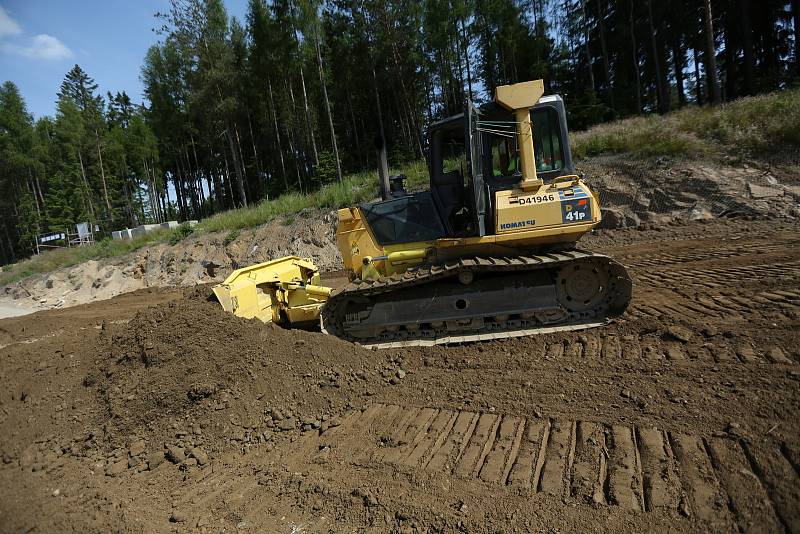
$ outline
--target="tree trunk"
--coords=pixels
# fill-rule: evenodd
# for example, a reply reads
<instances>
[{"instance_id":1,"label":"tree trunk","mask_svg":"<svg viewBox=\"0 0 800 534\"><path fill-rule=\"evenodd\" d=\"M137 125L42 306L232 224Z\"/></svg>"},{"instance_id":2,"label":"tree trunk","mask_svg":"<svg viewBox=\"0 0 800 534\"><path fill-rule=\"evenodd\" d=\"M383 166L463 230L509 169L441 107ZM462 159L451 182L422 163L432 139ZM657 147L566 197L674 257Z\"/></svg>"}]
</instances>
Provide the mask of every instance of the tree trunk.
<instances>
[{"instance_id":1,"label":"tree trunk","mask_svg":"<svg viewBox=\"0 0 800 534\"><path fill-rule=\"evenodd\" d=\"M336 164L337 177L340 183L343 180L339 155L334 124L332 117L331 109L325 80L319 38L315 27L315 45L320 79L323 92L324 101L330 129L331 140Z\"/></svg>"},{"instance_id":2,"label":"tree trunk","mask_svg":"<svg viewBox=\"0 0 800 534\"><path fill-rule=\"evenodd\" d=\"M221 211L225 205L224 200L225 194L218 161L214 156L213 150L209 145L209 153L210 177L213 181L213 194L217 211Z\"/></svg>"},{"instance_id":3,"label":"tree trunk","mask_svg":"<svg viewBox=\"0 0 800 534\"><path fill-rule=\"evenodd\" d=\"M225 181L227 185L228 189L228 193L230 200L230 204L232 208L235 207L235 203L233 191L232 182L230 175L229 163L228 162L227 154L226 151L224 156L225 162L225 177L226 177Z\"/></svg>"},{"instance_id":4,"label":"tree trunk","mask_svg":"<svg viewBox=\"0 0 800 534\"><path fill-rule=\"evenodd\" d=\"M704 16L705 20L706 47L705 56L706 77L708 81L710 90L710 103L715 106L721 102L721 94L716 64L716 54L714 33L713 26L713 16L711 6L711 0L705 0Z\"/></svg>"},{"instance_id":5,"label":"tree trunk","mask_svg":"<svg viewBox=\"0 0 800 534\"><path fill-rule=\"evenodd\" d=\"M93 208L93 203L91 191L86 175L85 170L82 159L82 155L80 149L78 149L78 153L81 172L85 188L86 188L88 210L91 218L90 224L94 224L96 220Z\"/></svg>"},{"instance_id":6,"label":"tree trunk","mask_svg":"<svg viewBox=\"0 0 800 534\"><path fill-rule=\"evenodd\" d=\"M676 33L675 42L672 48L672 53L673 63L679 106L685 105L686 101L684 86L684 77L683 73L684 63L684 53L681 46L679 34Z\"/></svg>"},{"instance_id":7,"label":"tree trunk","mask_svg":"<svg viewBox=\"0 0 800 534\"><path fill-rule=\"evenodd\" d=\"M252 127L252 123L249 110L248 111L247 115L249 132L251 139L253 154L256 165L256 168L258 176L258 183L260 187L262 185L261 181L263 178L263 174L257 150ZM211 187L210 180L208 181L209 191Z\"/></svg>"},{"instance_id":8,"label":"tree trunk","mask_svg":"<svg viewBox=\"0 0 800 534\"><path fill-rule=\"evenodd\" d=\"M414 134L412 139L410 134L408 137L408 145L413 144L417 151L418 156L423 158L422 144L419 139L419 130L413 109L411 107L411 101L408 97L408 92L406 89L405 77L401 71L400 66L400 53L393 39L392 44L392 57L394 60L395 71L400 82L400 89L403 95L403 102L407 111L409 124L408 130L409 134L413 130Z\"/></svg>"},{"instance_id":9,"label":"tree trunk","mask_svg":"<svg viewBox=\"0 0 800 534\"><path fill-rule=\"evenodd\" d=\"M738 44L736 41L735 31L735 20L731 9L723 15L723 28L722 33L724 45L723 58L724 84L721 79L721 96L723 101L728 101L734 99L738 96L737 77L737 67L736 60Z\"/></svg>"},{"instance_id":10,"label":"tree trunk","mask_svg":"<svg viewBox=\"0 0 800 534\"><path fill-rule=\"evenodd\" d=\"M652 0L648 0L648 17L649 27L651 34L651 40L653 59L653 63L655 72L658 103L658 111L663 114L669 111L669 97L667 85L666 72L661 68L666 66L662 64L659 58L662 48L657 40L661 40L661 31L657 32L653 22L652 5ZM661 28L661 23L659 20L659 31Z\"/></svg>"},{"instance_id":11,"label":"tree trunk","mask_svg":"<svg viewBox=\"0 0 800 534\"><path fill-rule=\"evenodd\" d=\"M175 171L172 175L174 188L176 192L176 197L181 220L187 220L187 212L185 200L182 189L180 171L176 162L175 167ZM137 190L138 192L138 185Z\"/></svg>"},{"instance_id":12,"label":"tree trunk","mask_svg":"<svg viewBox=\"0 0 800 534\"><path fill-rule=\"evenodd\" d=\"M244 185L243 169L239 160L239 154L237 150L237 144L235 141L234 136L231 132L231 125L227 123L225 134L228 139L230 151L231 151L234 165L235 178L238 194L241 202L241 206L246 207L247 205L247 200Z\"/></svg>"},{"instance_id":13,"label":"tree trunk","mask_svg":"<svg viewBox=\"0 0 800 534\"><path fill-rule=\"evenodd\" d=\"M800 69L800 0L792 0L793 27L794 29L794 46L795 62L799 71Z\"/></svg>"},{"instance_id":14,"label":"tree trunk","mask_svg":"<svg viewBox=\"0 0 800 534\"><path fill-rule=\"evenodd\" d=\"M268 85L270 104L278 150L282 174L285 186L285 190L288 191L289 189L284 157L279 129L273 96L273 92L270 79L268 77Z\"/></svg>"},{"instance_id":15,"label":"tree trunk","mask_svg":"<svg viewBox=\"0 0 800 534\"><path fill-rule=\"evenodd\" d=\"M636 113L640 115L642 114L641 83L641 77L639 65L638 49L635 34L634 7L633 0L629 0L629 19L632 57L635 78L636 98L635 102L636 108Z\"/></svg>"},{"instance_id":16,"label":"tree trunk","mask_svg":"<svg viewBox=\"0 0 800 534\"><path fill-rule=\"evenodd\" d=\"M137 199L138 199L141 212L141 219L140 223L145 225L146 221L146 217L144 209L144 202L142 198L141 192L141 188L138 183L137 186Z\"/></svg>"},{"instance_id":17,"label":"tree trunk","mask_svg":"<svg viewBox=\"0 0 800 534\"><path fill-rule=\"evenodd\" d=\"M182 183L185 187L184 194L188 194L191 205L193 217L199 217L199 213L198 198L195 184L191 177L190 169L187 167L183 167L182 157L183 158L182 154L179 150L178 157L178 161L179 171L182 177Z\"/></svg>"},{"instance_id":18,"label":"tree trunk","mask_svg":"<svg viewBox=\"0 0 800 534\"><path fill-rule=\"evenodd\" d=\"M471 102L473 99L472 78L471 69L471 64L469 50L469 42L463 18L460 19L462 39L462 49L463 47L466 66L468 89L468 97Z\"/></svg>"},{"instance_id":19,"label":"tree trunk","mask_svg":"<svg viewBox=\"0 0 800 534\"><path fill-rule=\"evenodd\" d=\"M241 144L240 135L238 130L238 126L236 122L234 122L234 129L236 137L236 145L238 149L239 159L241 166L244 171L244 158L242 149ZM245 193L246 192L244 205L246 208L247 204L246 199L253 196L250 190L248 181L245 173L242 173L243 179L242 181Z\"/></svg>"},{"instance_id":20,"label":"tree trunk","mask_svg":"<svg viewBox=\"0 0 800 534\"><path fill-rule=\"evenodd\" d=\"M303 94L305 117L308 134L311 142L315 165L319 166L319 158L313 129L311 119L311 114L308 102L306 87L304 79L304 70L301 66L300 71L301 85Z\"/></svg>"},{"instance_id":21,"label":"tree trunk","mask_svg":"<svg viewBox=\"0 0 800 534\"><path fill-rule=\"evenodd\" d=\"M208 185L209 193L209 206L213 214L215 207L212 194L212 190L210 178L207 172L205 172L205 177ZM200 172L200 167L197 155L196 147L194 139L192 134L190 132L190 140L196 169Z\"/></svg>"},{"instance_id":22,"label":"tree trunk","mask_svg":"<svg viewBox=\"0 0 800 534\"><path fill-rule=\"evenodd\" d=\"M286 77L284 81L286 89L290 97L291 103L291 112L293 118L297 108L297 105L293 91L293 84L290 77ZM290 142L290 152L297 168L297 153L303 151L302 152L304 159L308 150L301 147L301 143L298 143L296 147L297 151L295 153L295 146ZM286 125L287 135L288 137L297 130L294 119ZM302 134L298 137L303 138Z\"/></svg>"},{"instance_id":23,"label":"tree trunk","mask_svg":"<svg viewBox=\"0 0 800 534\"><path fill-rule=\"evenodd\" d=\"M108 210L109 216L113 222L113 214L112 209L109 198L104 169L102 154L100 147L99 134L95 128L96 146L98 154L99 162L101 170L101 177L104 195L104 199Z\"/></svg>"},{"instance_id":24,"label":"tree trunk","mask_svg":"<svg viewBox=\"0 0 800 534\"><path fill-rule=\"evenodd\" d=\"M165 222L172 218L168 208L169 204L168 195L168 188L165 187L164 190L159 192L159 197L161 204L162 213L164 214L164 220Z\"/></svg>"},{"instance_id":25,"label":"tree trunk","mask_svg":"<svg viewBox=\"0 0 800 534\"><path fill-rule=\"evenodd\" d=\"M695 77L695 83L696 101L697 105L702 106L704 102L703 93L703 87L704 83L701 78L699 66L699 55L698 50L695 46L693 49L693 58Z\"/></svg>"},{"instance_id":26,"label":"tree trunk","mask_svg":"<svg viewBox=\"0 0 800 534\"><path fill-rule=\"evenodd\" d=\"M754 66L752 28L750 21L751 12L750 5L750 0L739 0L741 29L742 33L743 59L745 87L744 94L751 95L755 93L754 72ZM794 12L795 46L800 46L797 42L800 35L798 28L798 17L797 8L800 7L800 0L793 0ZM800 65L800 60L797 64Z\"/></svg>"},{"instance_id":27,"label":"tree trunk","mask_svg":"<svg viewBox=\"0 0 800 534\"><path fill-rule=\"evenodd\" d=\"M600 31L601 50L602 54L606 87L606 91L610 107L615 110L614 96L610 73L610 66L605 33L605 22L604 24L605 15L604 8L606 0L598 0L599 27Z\"/></svg>"},{"instance_id":28,"label":"tree trunk","mask_svg":"<svg viewBox=\"0 0 800 534\"><path fill-rule=\"evenodd\" d=\"M16 255L13 243L10 236L8 228L8 225L5 220L3 224L4 232L8 248L10 252L10 263L16 262Z\"/></svg>"},{"instance_id":29,"label":"tree trunk","mask_svg":"<svg viewBox=\"0 0 800 534\"><path fill-rule=\"evenodd\" d=\"M384 123L382 115L382 111L379 93L377 83L377 79L376 74L374 66L372 70L373 80L373 86L375 98L379 127L379 132L378 130L379 137L375 144L379 147L386 147L386 140L384 127Z\"/></svg>"},{"instance_id":30,"label":"tree trunk","mask_svg":"<svg viewBox=\"0 0 800 534\"><path fill-rule=\"evenodd\" d=\"M43 195L39 179L38 173L33 173L34 178L35 192L37 192L42 206L42 210L45 214L45 218L47 215L47 208L44 196Z\"/></svg>"},{"instance_id":31,"label":"tree trunk","mask_svg":"<svg viewBox=\"0 0 800 534\"><path fill-rule=\"evenodd\" d=\"M145 171L146 180L148 187L148 195L151 206L151 208L157 222L162 222L158 215L158 210L155 204L154 185L146 159L143 156L142 160L142 164Z\"/></svg>"},{"instance_id":32,"label":"tree trunk","mask_svg":"<svg viewBox=\"0 0 800 534\"><path fill-rule=\"evenodd\" d=\"M582 20L585 39L585 52L587 60L588 71L590 82L590 87L594 93L596 87L594 78L592 57L590 49L590 33L586 11L586 0L581 0Z\"/></svg>"},{"instance_id":33,"label":"tree trunk","mask_svg":"<svg viewBox=\"0 0 800 534\"><path fill-rule=\"evenodd\" d=\"M352 124L356 153L360 153L361 152L357 125L353 109L351 96L350 91L346 91L347 99L348 109Z\"/></svg>"},{"instance_id":34,"label":"tree trunk","mask_svg":"<svg viewBox=\"0 0 800 534\"><path fill-rule=\"evenodd\" d=\"M198 173L197 169L192 169L192 164L188 152L188 147L184 143L181 157L185 159L184 176L185 180L188 184L190 189L193 209L196 217L201 218L204 214L204 206L202 192L202 188L198 188Z\"/></svg>"},{"instance_id":35,"label":"tree trunk","mask_svg":"<svg viewBox=\"0 0 800 534\"><path fill-rule=\"evenodd\" d=\"M31 171L30 167L28 167L28 171L29 179L27 183L28 190L33 194L33 196L37 213L37 222L41 220L41 212L38 198L37 197L35 189L35 185L33 183L33 174Z\"/></svg>"},{"instance_id":36,"label":"tree trunk","mask_svg":"<svg viewBox=\"0 0 800 534\"><path fill-rule=\"evenodd\" d=\"M125 197L126 205L126 213L128 219L126 225L133 226L134 215L133 214L133 205L131 196L130 185L126 180L123 184L123 193Z\"/></svg>"},{"instance_id":37,"label":"tree trunk","mask_svg":"<svg viewBox=\"0 0 800 534\"><path fill-rule=\"evenodd\" d=\"M303 185L301 174L294 142L293 138L292 133L287 127L286 135L288 140L290 153L293 155L293 161L295 165L296 175L300 194L304 194Z\"/></svg>"}]
</instances>

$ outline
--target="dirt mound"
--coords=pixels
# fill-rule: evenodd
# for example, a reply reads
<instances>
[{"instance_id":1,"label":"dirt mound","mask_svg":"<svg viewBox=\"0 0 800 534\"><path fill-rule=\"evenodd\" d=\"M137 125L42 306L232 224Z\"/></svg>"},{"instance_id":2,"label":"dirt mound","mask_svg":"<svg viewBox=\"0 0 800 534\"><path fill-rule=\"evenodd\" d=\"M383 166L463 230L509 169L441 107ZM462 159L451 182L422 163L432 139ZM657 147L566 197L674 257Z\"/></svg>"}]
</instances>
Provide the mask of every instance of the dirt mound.
<instances>
[{"instance_id":1,"label":"dirt mound","mask_svg":"<svg viewBox=\"0 0 800 534\"><path fill-rule=\"evenodd\" d=\"M209 300L210 287L187 290L185 297L160 307L153 307L140 311L121 332L102 336L107 359L85 378L84 383L94 384L105 405L109 419L105 426L113 447L135 436L157 443L174 441L182 447L199 446L218 448L220 443L241 445L271 440L277 432L299 429L309 431L327 427L345 412L364 405L367 398L386 383L402 365L402 356L395 353L377 353L320 333L286 329L256 320L243 320L224 312L215 301Z\"/></svg>"},{"instance_id":2,"label":"dirt mound","mask_svg":"<svg viewBox=\"0 0 800 534\"><path fill-rule=\"evenodd\" d=\"M660 224L676 220L712 219L726 216L743 215L761 218L800 217L800 174L797 163L788 163L772 166L763 164L725 165L705 160L661 158L640 159L623 156L603 156L580 161L578 166L600 198L604 211L604 227L615 228L629 226Z\"/></svg>"}]
</instances>

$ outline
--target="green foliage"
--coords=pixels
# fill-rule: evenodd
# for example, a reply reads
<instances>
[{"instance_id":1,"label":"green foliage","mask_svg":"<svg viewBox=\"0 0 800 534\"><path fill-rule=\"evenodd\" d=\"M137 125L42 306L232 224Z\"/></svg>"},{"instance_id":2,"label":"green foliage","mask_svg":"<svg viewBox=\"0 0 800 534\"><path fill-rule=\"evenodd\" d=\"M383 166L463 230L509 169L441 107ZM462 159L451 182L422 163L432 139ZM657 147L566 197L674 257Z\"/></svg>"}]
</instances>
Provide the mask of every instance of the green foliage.
<instances>
[{"instance_id":1,"label":"green foliage","mask_svg":"<svg viewBox=\"0 0 800 534\"><path fill-rule=\"evenodd\" d=\"M665 155L674 156L695 156L712 153L717 153L737 156L764 157L779 151L797 151L800 147L800 88L770 94L744 98L713 108L690 107L661 117L637 117L600 125L572 135L573 156L577 159L608 153L626 153L641 157Z\"/></svg>"},{"instance_id":2,"label":"green foliage","mask_svg":"<svg viewBox=\"0 0 800 534\"><path fill-rule=\"evenodd\" d=\"M194 231L194 227L187 223L182 223L174 230L170 236L168 241L170 245L175 245L187 237L191 235Z\"/></svg>"},{"instance_id":3,"label":"green foliage","mask_svg":"<svg viewBox=\"0 0 800 534\"><path fill-rule=\"evenodd\" d=\"M33 253L36 236L48 232L75 232L76 222L99 223L105 232L163 219L158 200L165 188L163 178L157 174L157 143L140 107L134 107L124 91L115 95L108 94L108 112L104 98L96 93L97 86L89 75L76 64L66 75L59 91L55 118L44 117L34 123L15 85L7 81L0 90L0 231L7 239L0 248L0 264ZM144 199L141 194L142 188L146 191Z\"/></svg>"},{"instance_id":4,"label":"green foliage","mask_svg":"<svg viewBox=\"0 0 800 534\"><path fill-rule=\"evenodd\" d=\"M223 240L223 244L226 246L230 245L232 242L236 240L240 234L240 230L238 229L233 229L235 230L230 230Z\"/></svg>"},{"instance_id":5,"label":"green foliage","mask_svg":"<svg viewBox=\"0 0 800 534\"><path fill-rule=\"evenodd\" d=\"M314 168L314 172L315 182L319 185L332 183L337 179L336 162L332 151L326 150L319 153L319 163Z\"/></svg>"}]
</instances>

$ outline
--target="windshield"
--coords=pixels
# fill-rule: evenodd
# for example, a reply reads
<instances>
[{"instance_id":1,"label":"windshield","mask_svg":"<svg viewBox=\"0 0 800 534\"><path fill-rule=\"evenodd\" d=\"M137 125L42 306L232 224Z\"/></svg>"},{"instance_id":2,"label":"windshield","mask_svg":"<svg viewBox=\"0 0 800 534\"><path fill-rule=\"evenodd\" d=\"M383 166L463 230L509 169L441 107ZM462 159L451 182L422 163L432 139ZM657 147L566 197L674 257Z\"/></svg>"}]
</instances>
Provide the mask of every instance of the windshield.
<instances>
[{"instance_id":1,"label":"windshield","mask_svg":"<svg viewBox=\"0 0 800 534\"><path fill-rule=\"evenodd\" d=\"M557 112L553 108L545 107L530 111L533 128L534 150L536 169L538 173L559 171L564 168L563 150L560 135L559 120ZM520 164L520 158L516 136L510 137L494 134L490 134L491 150L492 174L496 177L505 177L518 175L521 171Z\"/></svg>"},{"instance_id":2,"label":"windshield","mask_svg":"<svg viewBox=\"0 0 800 534\"><path fill-rule=\"evenodd\" d=\"M376 239L380 245L385 245L435 240L443 236L444 231L440 222L429 191L419 193L385 201L361 205L361 209L365 214L369 225Z\"/></svg>"}]
</instances>

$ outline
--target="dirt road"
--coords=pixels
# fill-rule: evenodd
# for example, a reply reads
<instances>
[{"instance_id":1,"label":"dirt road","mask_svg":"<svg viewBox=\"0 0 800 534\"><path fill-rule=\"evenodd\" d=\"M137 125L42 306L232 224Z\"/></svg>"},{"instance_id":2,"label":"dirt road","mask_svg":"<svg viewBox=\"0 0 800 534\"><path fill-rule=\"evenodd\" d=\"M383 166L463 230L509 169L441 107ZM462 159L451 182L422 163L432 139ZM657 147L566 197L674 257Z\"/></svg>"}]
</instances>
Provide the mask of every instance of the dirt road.
<instances>
[{"instance_id":1,"label":"dirt road","mask_svg":"<svg viewBox=\"0 0 800 534\"><path fill-rule=\"evenodd\" d=\"M800 532L800 287L800 224L784 220L754 221L737 218L596 233L581 245L613 256L629 267L636 283L632 305L622 321L590 331L458 346L372 351L314 332L290 331L228 316L207 300L208 289L139 292L88 305L0 321L0 531L278 531L459 532L688 531Z\"/></svg>"}]
</instances>

